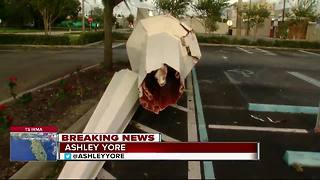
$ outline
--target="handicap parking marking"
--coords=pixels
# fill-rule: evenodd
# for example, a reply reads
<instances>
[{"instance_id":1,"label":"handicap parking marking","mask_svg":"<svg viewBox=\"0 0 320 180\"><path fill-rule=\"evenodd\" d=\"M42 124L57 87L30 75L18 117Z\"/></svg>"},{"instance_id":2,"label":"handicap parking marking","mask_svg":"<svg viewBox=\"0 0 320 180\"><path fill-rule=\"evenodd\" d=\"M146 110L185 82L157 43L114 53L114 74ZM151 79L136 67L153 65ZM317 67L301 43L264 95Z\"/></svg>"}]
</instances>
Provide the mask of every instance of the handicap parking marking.
<instances>
[{"instance_id":1,"label":"handicap parking marking","mask_svg":"<svg viewBox=\"0 0 320 180\"><path fill-rule=\"evenodd\" d=\"M247 98L247 102L252 102L270 104L285 104L307 106L317 106L314 104L318 104L319 99L312 98L314 97L320 97L320 92L318 88L320 87L320 82L316 79L308 77L299 73L292 72L285 70L275 70L264 68L245 68L243 69L239 68L236 68L223 71L225 75L231 84L235 86L244 98ZM309 83L307 83L296 77L293 77L293 75L299 76ZM311 74L316 77L319 74ZM305 95L301 97L301 93L305 93Z\"/></svg>"},{"instance_id":2,"label":"handicap parking marking","mask_svg":"<svg viewBox=\"0 0 320 180\"><path fill-rule=\"evenodd\" d=\"M241 86L241 82L237 80L236 80L232 77L231 76L228 71L224 71L225 76L226 76L231 83L238 91L242 97L243 98L244 98L246 102L249 102L249 97L243 92L239 86L240 84ZM240 73L245 77L246 77L250 76L246 73L242 73L244 72Z\"/></svg>"},{"instance_id":3,"label":"handicap parking marking","mask_svg":"<svg viewBox=\"0 0 320 180\"><path fill-rule=\"evenodd\" d=\"M267 55L275 56L278 55L274 53L263 49L258 48L254 48L257 50L261 52L262 52Z\"/></svg>"},{"instance_id":4,"label":"handicap parking marking","mask_svg":"<svg viewBox=\"0 0 320 180\"><path fill-rule=\"evenodd\" d=\"M305 81L308 82L308 83L320 88L320 81L317 80L313 78L298 72L286 72L297 78Z\"/></svg>"},{"instance_id":5,"label":"handicap parking marking","mask_svg":"<svg viewBox=\"0 0 320 180\"><path fill-rule=\"evenodd\" d=\"M320 56L320 54L316 53L303 50L297 50L300 52L307 54L316 56Z\"/></svg>"},{"instance_id":6,"label":"handicap parking marking","mask_svg":"<svg viewBox=\"0 0 320 180\"><path fill-rule=\"evenodd\" d=\"M238 49L244 52L249 54L253 54L254 53L250 51L240 47L235 47Z\"/></svg>"},{"instance_id":7,"label":"handicap parking marking","mask_svg":"<svg viewBox=\"0 0 320 180\"><path fill-rule=\"evenodd\" d=\"M226 71L231 72L237 73L243 76L244 77L248 77L246 78L252 77L255 73L253 71L246 69L231 69Z\"/></svg>"}]
</instances>

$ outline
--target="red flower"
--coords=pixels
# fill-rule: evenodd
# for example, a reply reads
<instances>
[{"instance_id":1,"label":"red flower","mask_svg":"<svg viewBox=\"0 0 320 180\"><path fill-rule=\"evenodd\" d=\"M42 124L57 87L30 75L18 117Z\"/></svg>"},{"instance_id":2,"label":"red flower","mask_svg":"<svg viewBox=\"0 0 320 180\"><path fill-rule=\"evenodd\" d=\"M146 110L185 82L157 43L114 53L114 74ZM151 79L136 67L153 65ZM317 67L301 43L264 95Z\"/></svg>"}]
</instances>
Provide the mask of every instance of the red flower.
<instances>
[{"instance_id":1,"label":"red flower","mask_svg":"<svg viewBox=\"0 0 320 180\"><path fill-rule=\"evenodd\" d=\"M16 84L17 80L17 77L13 76L9 77L9 82L12 83Z\"/></svg>"},{"instance_id":2,"label":"red flower","mask_svg":"<svg viewBox=\"0 0 320 180\"><path fill-rule=\"evenodd\" d=\"M7 115L6 119L7 119L10 124L14 119L11 115Z\"/></svg>"},{"instance_id":3,"label":"red flower","mask_svg":"<svg viewBox=\"0 0 320 180\"><path fill-rule=\"evenodd\" d=\"M66 86L65 84L63 88L64 90L65 91L69 92L72 91L74 88L74 86L70 84L66 84Z\"/></svg>"},{"instance_id":4,"label":"red flower","mask_svg":"<svg viewBox=\"0 0 320 180\"><path fill-rule=\"evenodd\" d=\"M0 104L0 111L4 111L7 107L6 105L2 104Z\"/></svg>"}]
</instances>

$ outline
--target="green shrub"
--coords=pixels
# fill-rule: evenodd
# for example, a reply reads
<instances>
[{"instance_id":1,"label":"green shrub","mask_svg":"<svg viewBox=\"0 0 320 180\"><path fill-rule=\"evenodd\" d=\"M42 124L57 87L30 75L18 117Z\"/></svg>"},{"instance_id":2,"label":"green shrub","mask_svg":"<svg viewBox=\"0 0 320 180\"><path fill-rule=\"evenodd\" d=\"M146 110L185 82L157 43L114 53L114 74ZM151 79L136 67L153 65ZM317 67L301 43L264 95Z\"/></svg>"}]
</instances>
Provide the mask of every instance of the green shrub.
<instances>
[{"instance_id":1,"label":"green shrub","mask_svg":"<svg viewBox=\"0 0 320 180\"><path fill-rule=\"evenodd\" d=\"M273 46L273 41L261 39L258 39L254 42L252 42L252 45L261 46Z\"/></svg>"},{"instance_id":2,"label":"green shrub","mask_svg":"<svg viewBox=\"0 0 320 180\"><path fill-rule=\"evenodd\" d=\"M83 44L87 44L103 40L104 38L104 32L102 31L98 31L100 32L89 32L81 33L78 40L78 44L83 45Z\"/></svg>"},{"instance_id":3,"label":"green shrub","mask_svg":"<svg viewBox=\"0 0 320 180\"><path fill-rule=\"evenodd\" d=\"M104 34L103 30L98 32L90 32L80 33L80 35L76 34L56 35L36 35L14 34L0 34L0 44L15 44L36 45L80 45L87 44L99 41L104 40ZM113 40L126 40L130 37L130 33L123 33L113 32Z\"/></svg>"},{"instance_id":4,"label":"green shrub","mask_svg":"<svg viewBox=\"0 0 320 180\"><path fill-rule=\"evenodd\" d=\"M320 49L320 42L313 41L313 42L304 41L300 41L300 47L303 48L318 49Z\"/></svg>"},{"instance_id":5,"label":"green shrub","mask_svg":"<svg viewBox=\"0 0 320 180\"><path fill-rule=\"evenodd\" d=\"M252 42L248 39L242 38L240 39L238 40L240 41L238 41L240 45L250 45L251 43Z\"/></svg>"},{"instance_id":6,"label":"green shrub","mask_svg":"<svg viewBox=\"0 0 320 180\"><path fill-rule=\"evenodd\" d=\"M288 47L295 48L299 48L301 47L300 43L301 45L300 41L288 40L275 40L273 44L274 46L279 47Z\"/></svg>"},{"instance_id":7,"label":"green shrub","mask_svg":"<svg viewBox=\"0 0 320 180\"><path fill-rule=\"evenodd\" d=\"M226 44L230 43L230 38L229 38L225 36L216 35L212 35L198 34L197 37L199 42L208 43L222 44Z\"/></svg>"},{"instance_id":8,"label":"green shrub","mask_svg":"<svg viewBox=\"0 0 320 180\"><path fill-rule=\"evenodd\" d=\"M70 40L68 36L66 35L56 35L52 36L44 35L34 35L14 34L0 34L0 44L24 44L43 45L68 45L70 44Z\"/></svg>"},{"instance_id":9,"label":"green shrub","mask_svg":"<svg viewBox=\"0 0 320 180\"><path fill-rule=\"evenodd\" d=\"M273 47L279 47L300 48L320 49L320 42L299 41L297 40L278 40L280 39L273 40L263 39L251 40L247 38L243 38L237 39L239 38L234 38L231 36L224 36L205 34L197 34L197 38L199 43L204 43L225 44L246 45L266 46L269 47L275 46Z\"/></svg>"},{"instance_id":10,"label":"green shrub","mask_svg":"<svg viewBox=\"0 0 320 180\"><path fill-rule=\"evenodd\" d=\"M112 34L113 38L113 40L128 40L128 39L131 34L130 32L121 33L117 32L113 32Z\"/></svg>"},{"instance_id":11,"label":"green shrub","mask_svg":"<svg viewBox=\"0 0 320 180\"><path fill-rule=\"evenodd\" d=\"M198 42L204 43L208 43L208 38L205 37L201 35L197 35L197 38Z\"/></svg>"},{"instance_id":12,"label":"green shrub","mask_svg":"<svg viewBox=\"0 0 320 180\"><path fill-rule=\"evenodd\" d=\"M13 34L0 34L0 44L19 44L42 45L80 45L87 44L99 41L104 40L104 34L103 30L98 32L90 32L80 33L80 35L75 34L61 35L35 35ZM307 48L320 49L320 42L299 41L293 40L280 40L278 39L274 40L258 39L254 41L244 38L239 39L231 36L225 36L209 34L197 34L198 42L203 43L226 44L248 45L267 46L282 47L303 48ZM129 32L112 32L113 40L127 40L131 33Z\"/></svg>"}]
</instances>

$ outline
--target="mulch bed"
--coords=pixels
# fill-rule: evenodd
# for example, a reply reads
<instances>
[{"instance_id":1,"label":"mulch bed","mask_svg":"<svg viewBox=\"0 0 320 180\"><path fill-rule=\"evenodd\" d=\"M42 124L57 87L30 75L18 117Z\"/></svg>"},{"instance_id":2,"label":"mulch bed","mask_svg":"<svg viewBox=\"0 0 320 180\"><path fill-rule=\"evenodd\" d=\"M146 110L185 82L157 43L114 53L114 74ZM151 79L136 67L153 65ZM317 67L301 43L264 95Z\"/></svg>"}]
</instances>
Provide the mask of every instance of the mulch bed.
<instances>
[{"instance_id":1,"label":"mulch bed","mask_svg":"<svg viewBox=\"0 0 320 180\"><path fill-rule=\"evenodd\" d=\"M42 126L53 125L59 128L59 132L62 132L74 123L80 117L68 116L69 111L75 108L88 100L100 98L105 90L115 71L129 67L129 64L124 63L120 64L115 64L113 72L108 71L101 67L99 67L83 72L78 71L72 72L68 78L39 90L28 95L23 99L19 99L9 103L5 104L5 108L1 110L4 117L8 115L13 117L13 119L9 126ZM0 175L0 179L6 179L12 176L21 167L26 163L20 162L10 162L9 132L8 128L3 127L4 123L2 121L0 133L1 138L0 145L1 149L0 154L0 167L1 171ZM17 85L19 86L19 81L17 81Z\"/></svg>"}]
</instances>

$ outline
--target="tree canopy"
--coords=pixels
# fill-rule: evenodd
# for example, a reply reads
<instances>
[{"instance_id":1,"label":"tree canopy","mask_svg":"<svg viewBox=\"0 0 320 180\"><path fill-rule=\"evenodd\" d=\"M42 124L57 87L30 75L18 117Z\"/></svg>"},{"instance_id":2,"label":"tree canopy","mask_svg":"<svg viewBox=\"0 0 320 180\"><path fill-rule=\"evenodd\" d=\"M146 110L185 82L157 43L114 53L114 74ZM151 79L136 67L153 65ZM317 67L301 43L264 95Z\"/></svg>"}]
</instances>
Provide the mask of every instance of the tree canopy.
<instances>
[{"instance_id":1,"label":"tree canopy","mask_svg":"<svg viewBox=\"0 0 320 180\"><path fill-rule=\"evenodd\" d=\"M294 20L298 21L303 20L313 21L320 17L320 16L318 13L317 15L318 0L299 0L292 9L292 13L289 13L289 17Z\"/></svg>"},{"instance_id":2,"label":"tree canopy","mask_svg":"<svg viewBox=\"0 0 320 180\"><path fill-rule=\"evenodd\" d=\"M177 18L181 17L180 16L185 14L188 9L188 7L191 2L191 0L154 0L154 4L155 4L157 8L165 13L169 13L173 16Z\"/></svg>"},{"instance_id":3,"label":"tree canopy","mask_svg":"<svg viewBox=\"0 0 320 180\"><path fill-rule=\"evenodd\" d=\"M69 15L73 16L77 15L80 10L80 2L77 0L31 0L31 4L35 10L36 10L41 14L43 21L44 26L45 34L48 34L51 29L51 25L55 22L56 19L62 16L66 16L65 17Z\"/></svg>"},{"instance_id":4,"label":"tree canopy","mask_svg":"<svg viewBox=\"0 0 320 180\"><path fill-rule=\"evenodd\" d=\"M255 27L257 31L257 26L263 23L267 17L268 18L270 15L270 13L266 5L264 4L253 4L250 8L250 5L246 4L244 6L241 14L242 14L244 20L246 21L247 25L247 35L249 35L250 29L254 27Z\"/></svg>"},{"instance_id":5,"label":"tree canopy","mask_svg":"<svg viewBox=\"0 0 320 180\"><path fill-rule=\"evenodd\" d=\"M30 4L29 0L0 0L0 19L2 19L2 23L12 26L23 26L33 21L33 10Z\"/></svg>"},{"instance_id":6,"label":"tree canopy","mask_svg":"<svg viewBox=\"0 0 320 180\"><path fill-rule=\"evenodd\" d=\"M6 5L5 0L0 0L0 19L3 20L5 19L6 15L6 8L5 10Z\"/></svg>"},{"instance_id":7,"label":"tree canopy","mask_svg":"<svg viewBox=\"0 0 320 180\"><path fill-rule=\"evenodd\" d=\"M103 23L103 9L99 7L95 7L94 9L90 11L90 14L93 19L101 24Z\"/></svg>"},{"instance_id":8,"label":"tree canopy","mask_svg":"<svg viewBox=\"0 0 320 180\"><path fill-rule=\"evenodd\" d=\"M193 3L193 8L202 19L203 17L205 24L206 28L211 31L217 30L217 22L220 21L222 12L229 4L228 5L228 0L198 0L198 2L194 4Z\"/></svg>"}]
</instances>

